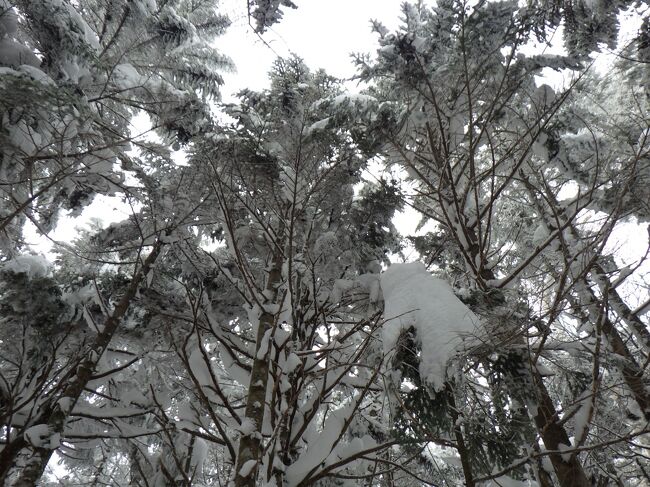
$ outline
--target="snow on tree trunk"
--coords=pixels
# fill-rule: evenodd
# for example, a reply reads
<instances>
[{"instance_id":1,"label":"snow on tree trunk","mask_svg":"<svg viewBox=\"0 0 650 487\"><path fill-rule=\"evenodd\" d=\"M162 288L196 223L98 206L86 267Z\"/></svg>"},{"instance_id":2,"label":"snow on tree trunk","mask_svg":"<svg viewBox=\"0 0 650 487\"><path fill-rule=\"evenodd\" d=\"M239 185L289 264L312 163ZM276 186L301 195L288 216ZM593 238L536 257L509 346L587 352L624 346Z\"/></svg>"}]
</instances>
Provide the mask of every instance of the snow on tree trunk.
<instances>
[{"instance_id":1,"label":"snow on tree trunk","mask_svg":"<svg viewBox=\"0 0 650 487\"><path fill-rule=\"evenodd\" d=\"M248 486L255 487L258 468L261 458L262 430L265 414L267 390L269 379L269 361L270 357L269 332L276 322L276 313L271 312L267 309L262 309L257 323L253 323L257 328L254 359L252 366L244 419L254 425L251 431L243 432L240 439L235 472L235 487L241 487ZM273 262L268 272L265 294L268 302L263 303L265 307L270 308L275 305L278 298L278 289L282 280L282 269L283 261L282 256L278 250L273 258Z\"/></svg>"}]
</instances>

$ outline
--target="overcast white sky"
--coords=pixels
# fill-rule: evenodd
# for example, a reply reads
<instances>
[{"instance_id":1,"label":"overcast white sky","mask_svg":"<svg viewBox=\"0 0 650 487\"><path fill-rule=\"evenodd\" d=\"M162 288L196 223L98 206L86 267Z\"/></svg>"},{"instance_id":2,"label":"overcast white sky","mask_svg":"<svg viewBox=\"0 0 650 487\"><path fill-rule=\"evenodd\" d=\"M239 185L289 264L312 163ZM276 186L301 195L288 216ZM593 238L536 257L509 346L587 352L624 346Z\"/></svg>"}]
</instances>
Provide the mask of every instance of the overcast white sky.
<instances>
[{"instance_id":1,"label":"overcast white sky","mask_svg":"<svg viewBox=\"0 0 650 487\"><path fill-rule=\"evenodd\" d=\"M268 85L266 74L277 56L286 56L293 52L302 57L312 69L323 68L331 75L347 79L354 75L355 71L349 56L354 52L375 52L377 44L376 35L371 33L370 20L377 19L392 29L399 24L401 0L294 0L299 9L289 9L281 21L263 34L262 39L254 33L248 24L246 0L221 0L222 11L230 17L232 24L227 33L216 42L217 46L236 63L237 73L225 75L224 100L229 100L231 94L242 88L260 89Z\"/></svg>"}]
</instances>

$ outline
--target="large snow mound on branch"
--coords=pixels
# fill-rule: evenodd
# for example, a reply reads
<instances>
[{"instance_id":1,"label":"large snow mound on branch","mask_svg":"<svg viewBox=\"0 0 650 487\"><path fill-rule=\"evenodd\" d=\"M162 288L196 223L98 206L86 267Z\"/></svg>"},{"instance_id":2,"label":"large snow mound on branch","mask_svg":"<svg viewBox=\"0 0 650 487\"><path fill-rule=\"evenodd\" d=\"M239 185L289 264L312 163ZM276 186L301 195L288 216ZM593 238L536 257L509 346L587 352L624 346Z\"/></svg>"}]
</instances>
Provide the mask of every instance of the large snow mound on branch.
<instances>
[{"instance_id":1,"label":"large snow mound on branch","mask_svg":"<svg viewBox=\"0 0 650 487\"><path fill-rule=\"evenodd\" d=\"M27 274L29 279L46 277L49 272L49 263L42 255L22 254L4 263L0 267L4 271L10 271L17 274L22 273Z\"/></svg>"},{"instance_id":2,"label":"large snow mound on branch","mask_svg":"<svg viewBox=\"0 0 650 487\"><path fill-rule=\"evenodd\" d=\"M478 323L478 319L465 304L458 299L447 282L432 276L421 263L409 263L405 264L392 264L381 276L380 280L385 306L384 312L385 322L382 329L383 346L386 354L393 353L401 333L413 326L415 330L417 339L421 346L420 373L422 379L437 390L441 390L444 386L447 364L461 346L463 337L474 333Z\"/></svg>"}]
</instances>

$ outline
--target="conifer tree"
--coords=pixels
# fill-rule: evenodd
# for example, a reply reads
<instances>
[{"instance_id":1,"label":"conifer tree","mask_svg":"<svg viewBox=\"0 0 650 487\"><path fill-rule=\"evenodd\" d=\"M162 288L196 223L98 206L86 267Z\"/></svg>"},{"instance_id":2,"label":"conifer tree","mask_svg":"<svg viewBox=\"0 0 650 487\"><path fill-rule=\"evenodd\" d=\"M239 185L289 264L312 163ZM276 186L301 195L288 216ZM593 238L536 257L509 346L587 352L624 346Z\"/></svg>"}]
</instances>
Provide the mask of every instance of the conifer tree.
<instances>
[{"instance_id":1,"label":"conifer tree","mask_svg":"<svg viewBox=\"0 0 650 487\"><path fill-rule=\"evenodd\" d=\"M231 65L209 42L229 25L227 19L217 12L212 1L191 2L181 1L155 3L146 1L3 1L0 7L2 49L0 53L2 120L2 216L0 227L4 255L11 256L21 243L24 223L29 220L41 234L51 232L62 210L78 216L97 194L110 196L125 193L125 179L134 168L134 161L129 155L133 140L131 121L135 114L143 112L151 116L152 126L171 142L182 144L211 125L208 101L217 98L222 80L218 72Z\"/></svg>"},{"instance_id":2,"label":"conifer tree","mask_svg":"<svg viewBox=\"0 0 650 487\"><path fill-rule=\"evenodd\" d=\"M164 234L174 226L169 217L155 213L155 185L162 181L162 172L152 178L151 171L169 162L159 147L134 140L131 122L136 113L147 112L155 129L170 143L183 143L212 126L208 103L217 98L222 80L215 70L230 66L228 60L212 47L210 41L224 30L229 22L215 10L214 2L124 2L14 1L4 0L0 5L0 79L2 178L2 206L0 226L2 244L4 309L8 312L2 342L8 353L2 358L2 396L3 448L0 454L0 479L7 485L34 485L60 442L75 406L95 376L101 359L129 313L134 299L162 249ZM78 216L97 194L120 197L131 205L148 205L143 212L135 210L132 220L113 235L101 231L94 241L107 246L92 255L85 253L79 267L89 273L52 269L35 256L21 255L25 222L30 222L44 238L55 227L60 213ZM123 266L120 279L97 275L101 265L113 263ZM38 289L45 307L27 296ZM141 150L142 158L129 154L133 141ZM93 266L99 254L116 256ZM128 243L135 245L120 255L119 245Z\"/></svg>"},{"instance_id":3,"label":"conifer tree","mask_svg":"<svg viewBox=\"0 0 650 487\"><path fill-rule=\"evenodd\" d=\"M239 310L222 322L210 309L214 306L208 299L207 322L196 321L190 348L181 352L201 406L194 412L195 423L208 424L225 447L224 460L236 485L275 485L311 483L345 472L367 472L369 463L360 459L361 452L372 454L386 449L389 445L362 433L367 426L360 411L377 394L381 356L374 356L373 329L377 326L375 304L378 297L378 271L388 252L400 248L390 219L396 207L378 198L392 194L390 184L369 185L355 201L353 185L360 183L360 173L367 159L350 135L367 110L366 101L346 96L334 80L321 72L312 74L300 59L277 60L271 75L271 88L264 92L242 91L240 104L228 107L228 112L235 120L233 127L197 146L191 161L202 169L213 190L212 202L204 208L223 236L225 248L215 255L197 260L195 265L206 277L212 275L239 294ZM364 308L355 311L355 293L366 295ZM237 383L231 397L224 394L222 384ZM212 300L219 300L219 291L205 290ZM211 358L218 349L220 359Z\"/></svg>"},{"instance_id":4,"label":"conifer tree","mask_svg":"<svg viewBox=\"0 0 650 487\"><path fill-rule=\"evenodd\" d=\"M638 362L645 361L643 348L622 346L630 332L644 343L647 327L617 291L608 273L618 273L613 258L603 250L613 231L630 211L642 211L644 189L632 190L635 179L644 177L646 144L636 142L647 126L644 103L634 109L638 126L626 117L620 132L630 134L634 144L626 149L610 147L612 132L595 129L601 122L575 112L574 98L585 102L584 91L589 85L578 56L523 55L519 49L536 36L538 16L510 2L471 4L444 1L433 8L405 4L403 27L393 35L377 24L381 47L376 60L358 57L362 78L376 83L370 92L394 108L392 122L369 134L381 143L387 161L405 169L415 189L409 203L422 214L423 222L435 221L436 231L413 241L425 259L464 290L462 296L480 318L484 333L477 337L481 345L469 350L463 373L451 376L444 392L430 390L416 367L424 353L422 337L412 331L403 338L402 362L394 363L406 379L419 386L406 395L397 425L402 434L449 434L460 458L465 485L474 485L497 474L534 479L541 485L590 485L590 479L629 478L643 473L617 472L615 460L604 461L599 445L612 439L598 427L611 421L611 412L600 403L607 389L600 368L606 359L605 339L626 365L619 375L628 389L619 396L626 406L629 393L644 417L648 394ZM534 76L545 68L575 70L578 78L562 93L535 81ZM548 346L570 338L593 340L583 353ZM643 435L645 429L634 422L620 437ZM562 199L572 185L578 185L577 196ZM594 210L608 213L596 228ZM568 370L579 367L580 382ZM573 312L583 324L575 328ZM613 186L613 177L628 182ZM612 195L610 210L605 193ZM552 471L545 466L544 459L550 460ZM619 335L623 323L629 330Z\"/></svg>"}]
</instances>

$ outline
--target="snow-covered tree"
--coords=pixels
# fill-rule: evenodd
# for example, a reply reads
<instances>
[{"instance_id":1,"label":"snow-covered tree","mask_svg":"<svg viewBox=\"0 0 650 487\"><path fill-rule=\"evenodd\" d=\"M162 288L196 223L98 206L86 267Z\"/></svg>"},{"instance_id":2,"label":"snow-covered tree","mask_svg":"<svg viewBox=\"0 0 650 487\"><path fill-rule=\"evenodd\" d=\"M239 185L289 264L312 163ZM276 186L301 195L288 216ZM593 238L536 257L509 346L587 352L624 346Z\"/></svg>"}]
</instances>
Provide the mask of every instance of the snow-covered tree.
<instances>
[{"instance_id":1,"label":"snow-covered tree","mask_svg":"<svg viewBox=\"0 0 650 487\"><path fill-rule=\"evenodd\" d=\"M208 100L217 98L222 80L218 72L230 66L229 61L211 45L212 39L224 31L229 22L216 9L213 1L110 1L106 0L77 2L53 0L25 1L3 0L0 6L0 97L2 150L0 227L3 254L11 256L21 243L24 225L27 220L45 235L53 229L61 212L76 216L99 194L111 196L129 192L124 183L131 171L137 170L130 152L140 129L130 125L134 115L143 112L150 115L152 124L169 142L186 143L190 137L211 128Z\"/></svg>"},{"instance_id":2,"label":"snow-covered tree","mask_svg":"<svg viewBox=\"0 0 650 487\"><path fill-rule=\"evenodd\" d=\"M247 0L248 13L249 17L254 23L254 30L258 33L263 33L270 27L282 19L285 8L297 8L295 4L290 0Z\"/></svg>"},{"instance_id":3,"label":"snow-covered tree","mask_svg":"<svg viewBox=\"0 0 650 487\"><path fill-rule=\"evenodd\" d=\"M281 486L561 485L646 485L650 400L647 372L650 337L646 316L650 308L643 256L633 261L615 246L625 227L639 232L649 217L648 21L606 76L589 67L586 55L600 45L616 46L616 13L629 3L467 2L441 0L433 7L404 4L402 26L393 34L375 22L380 45L375 58L358 56L361 80L371 84L364 94L348 94L338 81L292 57L275 62L266 91L241 90L237 103L217 107L221 70L230 64L210 43L228 24L209 0L0 0L0 230L2 234L0 273L0 482L6 485ZM97 195L112 197L130 216L116 223L90 222L72 242L54 247L54 263L27 252L22 235L27 223L46 238L60 215L79 216ZM277 21L292 1L248 1L258 33ZM393 226L394 212L407 205L418 211L428 231L402 240ZM563 22L568 55L533 54L531 46ZM136 114L147 114L160 143L138 137L132 126ZM416 248L420 262L392 263L406 244ZM548 71L570 73L562 88L547 85ZM176 163L169 148L185 147L185 160ZM381 177L378 162L397 169Z\"/></svg>"},{"instance_id":4,"label":"snow-covered tree","mask_svg":"<svg viewBox=\"0 0 650 487\"><path fill-rule=\"evenodd\" d=\"M217 98L221 79L217 71L230 65L210 44L229 24L211 2L96 1L3 1L0 5L0 102L2 115L0 137L2 195L0 229L2 236L2 280L4 319L2 339L2 399L3 448L0 454L0 479L8 485L32 485L40 476L72 416L82 414L74 407L94 379L110 376L111 366L122 367L129 360L123 356L98 366L110 354L107 349L132 311L132 304L162 247L165 234L187 214L169 217L166 202L156 201L157 186L164 182L164 165L172 166L165 148L134 139L139 135L130 123L138 112L149 114L154 129L169 143L183 143L212 127L209 102ZM56 225L59 214L78 216L97 194L118 197L135 209L131 222L99 232L90 246L67 249L79 253L64 265L51 268L35 256L24 254L22 232L29 221L44 238ZM105 266L118 266L105 273Z\"/></svg>"},{"instance_id":5,"label":"snow-covered tree","mask_svg":"<svg viewBox=\"0 0 650 487\"><path fill-rule=\"evenodd\" d=\"M2 460L4 480L11 486L37 480L54 449L64 456L73 482L103 481L135 485L188 485L214 478L241 484L321 482L345 473L372 477L380 454L393 444L380 426L382 352L375 339L380 263L400 248L391 220L398 202L391 182L381 181L355 189L368 156L353 140L372 100L344 95L335 80L322 73L312 74L299 59L277 61L269 92L242 92L241 103L226 109L235 122L195 140L187 166L175 166L160 149L136 158L138 184L133 186L131 219L91 231L77 242L74 255L64 251L54 271L35 258L15 257L3 266L12 325L23 333L2 343L22 343L2 366L12 402L3 419L8 428ZM25 286L40 287L52 303L41 311L56 332L44 337L24 303ZM24 371L23 360L41 352L32 370ZM210 241L219 243L212 253L204 248ZM324 430L319 449L311 446Z\"/></svg>"},{"instance_id":6,"label":"snow-covered tree","mask_svg":"<svg viewBox=\"0 0 650 487\"><path fill-rule=\"evenodd\" d=\"M388 252L400 249L390 221L398 199L387 200L393 190L389 183L366 185L355 198L354 187L367 160L350 135L366 113L368 100L344 95L334 80L321 72L312 74L300 59L278 60L271 75L271 88L265 92L242 91L240 104L226 109L235 122L232 127L196 145L191 160L201 171L213 192L203 205L201 233L221 237L225 246L210 254L201 251L187 252L187 267L201 286L190 291L198 309L194 323L178 350L194 389L188 419L193 431L206 430L213 436L212 445L221 450L218 476L234 479L235 485L304 485L343 475L369 475L380 453L390 446L381 430L373 435L374 423L363 418L376 413L382 357L372 331L377 327L378 271ZM222 303L223 293L234 298L234 306ZM357 310L357 295L364 296L364 305Z\"/></svg>"},{"instance_id":7,"label":"snow-covered tree","mask_svg":"<svg viewBox=\"0 0 650 487\"><path fill-rule=\"evenodd\" d=\"M546 68L584 70L577 57L522 54L521 49L539 33L536 13L511 2L480 3L440 2L433 8L405 4L403 28L393 34L376 24L381 46L376 59L358 58L362 78L376 83L371 93L393 108L387 123L368 133L381 145L388 164L397 164L407 172L412 192L406 201L422 214L423 222L435 221L435 231L413 240L422 257L456 285L459 294L479 318L481 330L455 375L450 372L444 387L426 382L427 335L422 325L403 331L394 365L409 388L396 420L402 435L446 437L459 458L463 481L469 486L503 475L536 481L541 485L584 486L610 479L624 483L642 480L644 471L621 460L639 452L624 440L647 434L648 391L641 364L646 362L647 325L616 288L634 271L619 269L607 241L628 215L642 216L646 207L643 183L647 169L647 99L636 86L612 98L619 86L607 77L596 82L606 93L588 115L596 93L583 73L560 92L534 79ZM596 115L601 107L618 115ZM605 448L616 449L616 455L607 456ZM426 326L438 327L437 318Z\"/></svg>"}]
</instances>

